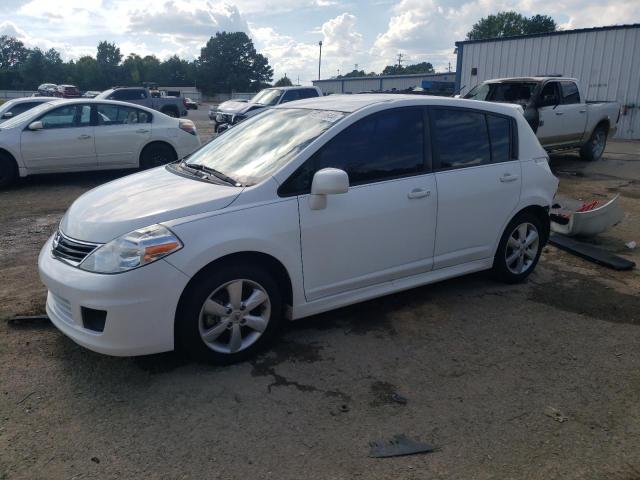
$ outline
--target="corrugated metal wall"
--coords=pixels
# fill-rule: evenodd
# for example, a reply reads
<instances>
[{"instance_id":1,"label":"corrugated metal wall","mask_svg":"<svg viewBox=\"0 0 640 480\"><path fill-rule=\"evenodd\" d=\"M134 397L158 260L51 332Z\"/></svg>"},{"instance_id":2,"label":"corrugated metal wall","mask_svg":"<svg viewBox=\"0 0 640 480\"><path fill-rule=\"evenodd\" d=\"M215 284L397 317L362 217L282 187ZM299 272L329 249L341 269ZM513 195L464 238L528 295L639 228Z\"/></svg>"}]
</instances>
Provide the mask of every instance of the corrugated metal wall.
<instances>
[{"instance_id":1,"label":"corrugated metal wall","mask_svg":"<svg viewBox=\"0 0 640 480\"><path fill-rule=\"evenodd\" d=\"M635 27L607 29L499 41L462 44L462 57L460 79L463 94L484 80L503 77L556 74L577 78L588 100L602 100L617 101L626 106L626 114L621 116L617 138L640 139L640 27ZM471 76L471 68L477 68L477 75Z\"/></svg>"},{"instance_id":2,"label":"corrugated metal wall","mask_svg":"<svg viewBox=\"0 0 640 480\"><path fill-rule=\"evenodd\" d=\"M432 74L421 76L416 75L380 77L360 77L329 80L313 81L313 84L321 89L324 94L349 93L357 93L365 91L390 90L394 89L399 90L403 90L421 85L423 80L435 82L453 82L455 79L455 73L447 73L443 74Z\"/></svg>"}]
</instances>

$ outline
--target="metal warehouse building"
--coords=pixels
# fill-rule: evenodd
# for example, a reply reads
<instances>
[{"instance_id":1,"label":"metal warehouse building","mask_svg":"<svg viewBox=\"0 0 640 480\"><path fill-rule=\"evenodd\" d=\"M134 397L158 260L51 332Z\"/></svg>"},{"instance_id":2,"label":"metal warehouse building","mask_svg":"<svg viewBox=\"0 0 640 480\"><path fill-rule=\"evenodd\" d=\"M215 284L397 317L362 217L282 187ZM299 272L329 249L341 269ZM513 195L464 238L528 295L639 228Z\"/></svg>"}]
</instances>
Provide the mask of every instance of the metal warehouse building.
<instances>
[{"instance_id":1,"label":"metal warehouse building","mask_svg":"<svg viewBox=\"0 0 640 480\"><path fill-rule=\"evenodd\" d=\"M462 95L482 81L495 78L559 74L578 79L587 100L599 100L618 101L623 107L616 138L640 139L640 24L626 25L561 31L551 33L483 40L475 40L456 42L457 51L456 90L461 89Z\"/></svg>"},{"instance_id":2,"label":"metal warehouse building","mask_svg":"<svg viewBox=\"0 0 640 480\"><path fill-rule=\"evenodd\" d=\"M449 88L452 92L455 79L455 73L450 72L448 73L417 74L361 77L346 77L312 81L313 85L319 87L324 94L351 93L357 93L369 91L390 91L395 90L399 91L419 87L437 94L439 90Z\"/></svg>"}]
</instances>

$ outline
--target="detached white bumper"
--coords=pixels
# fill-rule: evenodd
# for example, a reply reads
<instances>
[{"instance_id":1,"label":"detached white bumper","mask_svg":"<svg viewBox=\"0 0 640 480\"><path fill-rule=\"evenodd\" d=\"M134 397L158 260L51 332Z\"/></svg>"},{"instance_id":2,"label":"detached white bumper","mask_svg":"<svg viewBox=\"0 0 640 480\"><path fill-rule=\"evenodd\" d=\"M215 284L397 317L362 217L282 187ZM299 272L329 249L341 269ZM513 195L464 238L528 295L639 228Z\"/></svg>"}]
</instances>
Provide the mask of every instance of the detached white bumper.
<instances>
[{"instance_id":1,"label":"detached white bumper","mask_svg":"<svg viewBox=\"0 0 640 480\"><path fill-rule=\"evenodd\" d=\"M161 260L128 272L110 275L87 272L58 260L51 255L51 237L41 250L38 263L40 276L48 291L46 310L49 317L57 328L80 345L100 353L118 356L130 356L150 354L174 350L174 320L178 299L190 278L165 261ZM103 332L98 332L84 327L81 307L106 311L106 319Z\"/></svg>"}]
</instances>

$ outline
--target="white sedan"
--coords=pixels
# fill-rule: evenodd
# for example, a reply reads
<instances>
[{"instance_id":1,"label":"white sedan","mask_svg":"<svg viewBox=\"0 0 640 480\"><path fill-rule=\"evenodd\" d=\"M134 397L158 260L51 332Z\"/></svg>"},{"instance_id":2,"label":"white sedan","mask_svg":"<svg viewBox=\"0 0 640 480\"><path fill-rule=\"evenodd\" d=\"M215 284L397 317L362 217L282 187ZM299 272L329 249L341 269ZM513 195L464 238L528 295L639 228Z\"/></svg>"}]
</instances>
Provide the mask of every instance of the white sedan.
<instances>
[{"instance_id":1,"label":"white sedan","mask_svg":"<svg viewBox=\"0 0 640 480\"><path fill-rule=\"evenodd\" d=\"M200 143L195 126L190 120L172 118L157 111L123 102L87 99L68 100L60 99L44 103L0 124L0 188L9 185L18 177L46 173L133 168L148 168L168 163L191 153L199 147Z\"/></svg>"},{"instance_id":2,"label":"white sedan","mask_svg":"<svg viewBox=\"0 0 640 480\"><path fill-rule=\"evenodd\" d=\"M558 183L549 168L548 158L517 106L445 98L374 94L321 97L281 105L242 122L183 161L113 181L84 194L67 211L56 234L44 245L39 258L40 276L49 290L46 308L50 319L60 330L80 344L99 352L115 355L143 355L182 347L201 360L226 365L249 357L272 339L285 318L293 320L414 287L490 268L504 282L521 282L533 271L549 234L549 211Z\"/></svg>"}]
</instances>

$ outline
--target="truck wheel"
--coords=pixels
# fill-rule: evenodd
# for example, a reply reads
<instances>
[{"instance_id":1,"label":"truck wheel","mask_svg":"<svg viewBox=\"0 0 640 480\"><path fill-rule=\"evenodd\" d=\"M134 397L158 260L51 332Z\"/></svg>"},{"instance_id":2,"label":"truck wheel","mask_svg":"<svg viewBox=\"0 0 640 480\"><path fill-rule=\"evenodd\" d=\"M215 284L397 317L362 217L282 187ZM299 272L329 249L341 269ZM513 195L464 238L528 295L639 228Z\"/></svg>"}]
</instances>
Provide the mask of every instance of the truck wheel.
<instances>
[{"instance_id":1,"label":"truck wheel","mask_svg":"<svg viewBox=\"0 0 640 480\"><path fill-rule=\"evenodd\" d=\"M509 224L504 232L494 258L493 272L497 279L506 283L515 283L523 281L535 268L539 259L544 243L544 236L542 224L538 217L528 212L520 212Z\"/></svg>"},{"instance_id":2,"label":"truck wheel","mask_svg":"<svg viewBox=\"0 0 640 480\"><path fill-rule=\"evenodd\" d=\"M14 160L9 156L0 152L0 188L4 188L9 186L14 183L14 182L18 176L18 171L17 166Z\"/></svg>"},{"instance_id":3,"label":"truck wheel","mask_svg":"<svg viewBox=\"0 0 640 480\"><path fill-rule=\"evenodd\" d=\"M176 315L176 344L197 360L218 365L226 365L242 361L252 356L274 338L282 321L282 298L277 282L267 270L253 265L240 263L220 266L210 269L187 287L180 302Z\"/></svg>"},{"instance_id":4,"label":"truck wheel","mask_svg":"<svg viewBox=\"0 0 640 480\"><path fill-rule=\"evenodd\" d=\"M153 143L144 148L143 152L141 153L140 164L140 169L144 170L164 165L176 160L177 156L174 150L168 145L160 143Z\"/></svg>"},{"instance_id":5,"label":"truck wheel","mask_svg":"<svg viewBox=\"0 0 640 480\"><path fill-rule=\"evenodd\" d=\"M161 112L173 118L177 118L178 117L178 113L175 110L171 109L165 109L165 110Z\"/></svg>"},{"instance_id":6,"label":"truck wheel","mask_svg":"<svg viewBox=\"0 0 640 480\"><path fill-rule=\"evenodd\" d=\"M580 152L580 156L582 160L589 161L595 161L600 159L605 149L607 138L607 130L605 126L599 125L593 132L588 142L581 147Z\"/></svg>"}]
</instances>

